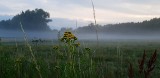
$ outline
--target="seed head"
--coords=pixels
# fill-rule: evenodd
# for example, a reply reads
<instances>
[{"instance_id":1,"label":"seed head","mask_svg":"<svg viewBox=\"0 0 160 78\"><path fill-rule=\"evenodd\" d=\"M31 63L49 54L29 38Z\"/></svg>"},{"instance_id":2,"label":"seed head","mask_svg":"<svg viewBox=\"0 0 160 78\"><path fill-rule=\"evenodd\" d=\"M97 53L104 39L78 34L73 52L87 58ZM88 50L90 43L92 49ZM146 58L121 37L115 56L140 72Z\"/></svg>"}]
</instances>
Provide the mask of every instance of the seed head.
<instances>
[{"instance_id":1,"label":"seed head","mask_svg":"<svg viewBox=\"0 0 160 78\"><path fill-rule=\"evenodd\" d=\"M54 51L55 50L58 50L59 48L59 46L53 46Z\"/></svg>"},{"instance_id":2,"label":"seed head","mask_svg":"<svg viewBox=\"0 0 160 78\"><path fill-rule=\"evenodd\" d=\"M86 51L90 51L90 48L85 48Z\"/></svg>"},{"instance_id":3,"label":"seed head","mask_svg":"<svg viewBox=\"0 0 160 78\"><path fill-rule=\"evenodd\" d=\"M74 46L79 47L80 45L80 43L75 43Z\"/></svg>"}]
</instances>

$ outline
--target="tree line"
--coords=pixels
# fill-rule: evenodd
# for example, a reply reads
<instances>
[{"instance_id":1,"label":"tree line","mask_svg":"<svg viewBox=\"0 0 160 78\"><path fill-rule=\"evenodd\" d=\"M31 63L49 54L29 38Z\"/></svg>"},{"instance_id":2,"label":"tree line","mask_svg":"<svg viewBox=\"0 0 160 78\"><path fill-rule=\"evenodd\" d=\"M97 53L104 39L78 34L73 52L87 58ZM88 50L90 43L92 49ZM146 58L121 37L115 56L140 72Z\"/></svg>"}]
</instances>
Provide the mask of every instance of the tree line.
<instances>
[{"instance_id":1,"label":"tree line","mask_svg":"<svg viewBox=\"0 0 160 78\"><path fill-rule=\"evenodd\" d=\"M125 35L130 34L155 34L160 33L160 18L153 18L153 19L146 21L148 20L146 20L142 22L138 22L134 23L136 22L121 23L115 24L99 25L100 24L95 25L92 23L87 26L77 28L76 31L79 33L94 33L96 29L97 29L99 33L114 34L127 34Z\"/></svg>"},{"instance_id":2,"label":"tree line","mask_svg":"<svg viewBox=\"0 0 160 78\"><path fill-rule=\"evenodd\" d=\"M148 21L146 20L142 22L132 22L122 23L114 24L98 25L100 24L95 25L92 23L86 26L80 27L74 30L70 29L73 31L76 31L78 33L95 33L95 30L98 30L99 33L114 34L155 34L160 33L160 18L154 18ZM42 9L36 9L34 10L29 10L23 11L19 14L15 15L12 19L6 20L4 20L0 21L0 29L15 30L20 30L20 21L22 24L24 29L26 30L43 31L51 31L51 30L47 24L48 23L52 21L50 18L50 14ZM63 28L60 30L64 32L67 29ZM56 32L54 31L58 32L58 30L57 31L56 29L52 31Z\"/></svg>"}]
</instances>

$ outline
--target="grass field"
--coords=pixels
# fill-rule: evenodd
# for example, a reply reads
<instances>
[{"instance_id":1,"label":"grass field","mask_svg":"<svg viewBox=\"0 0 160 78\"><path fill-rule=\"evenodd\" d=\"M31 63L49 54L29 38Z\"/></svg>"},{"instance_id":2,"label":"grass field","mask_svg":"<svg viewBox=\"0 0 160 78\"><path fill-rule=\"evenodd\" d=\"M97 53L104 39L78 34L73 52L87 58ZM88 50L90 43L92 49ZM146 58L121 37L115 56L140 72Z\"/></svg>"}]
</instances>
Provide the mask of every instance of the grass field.
<instances>
[{"instance_id":1,"label":"grass field","mask_svg":"<svg viewBox=\"0 0 160 78\"><path fill-rule=\"evenodd\" d=\"M11 45L7 43L2 43L0 46L0 78L41 78L39 77L46 78L128 78L128 70L130 62L132 64L133 72L133 77L136 78L145 78L144 75L139 73L138 60L142 58L144 50L146 51L146 59L147 61L151 57L155 50L157 50L157 55L158 53L157 59L154 64L156 64L155 65L154 69L150 72L150 74L149 78L160 78L160 54L159 56L160 48L160 42L158 41L146 41L142 40L142 41L135 40L128 41L122 40L120 41L99 41L99 45L97 50L96 42L94 41L80 41L80 46L78 47L72 47L72 49L62 42L61 42L59 46L58 42L51 42L54 44L46 45L41 44L37 45L31 44L32 49L38 68L41 72L37 71L36 65L34 61L34 59L31 55L30 51L27 46L27 45L21 43L17 43L17 47L13 41L12 45ZM58 45L57 49L54 45ZM145 68L147 68L147 65L145 64Z\"/></svg>"}]
</instances>

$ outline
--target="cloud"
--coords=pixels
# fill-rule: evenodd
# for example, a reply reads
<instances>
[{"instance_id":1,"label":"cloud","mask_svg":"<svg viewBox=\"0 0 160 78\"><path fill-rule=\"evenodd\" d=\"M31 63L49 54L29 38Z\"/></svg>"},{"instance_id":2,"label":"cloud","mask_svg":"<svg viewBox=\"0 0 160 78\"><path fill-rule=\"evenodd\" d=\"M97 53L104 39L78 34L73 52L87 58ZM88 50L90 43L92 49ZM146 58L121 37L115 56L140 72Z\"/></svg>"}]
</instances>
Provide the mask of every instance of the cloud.
<instances>
[{"instance_id":1,"label":"cloud","mask_svg":"<svg viewBox=\"0 0 160 78\"><path fill-rule=\"evenodd\" d=\"M4 15L0 15L0 21L3 20L7 20L12 18L14 16Z\"/></svg>"},{"instance_id":2,"label":"cloud","mask_svg":"<svg viewBox=\"0 0 160 78\"><path fill-rule=\"evenodd\" d=\"M45 9L44 10L49 12L52 18L62 18L71 20L80 19L84 20L85 21L93 21L92 5L91 4L90 0L1 0L0 3L0 15L15 15L19 13L23 10L39 8ZM99 24L100 23L111 23L120 22L139 21L146 20L156 17L160 17L160 9L159 11L160 5L159 6L160 0L93 0L94 2L95 7L96 11L96 18Z\"/></svg>"},{"instance_id":3,"label":"cloud","mask_svg":"<svg viewBox=\"0 0 160 78\"><path fill-rule=\"evenodd\" d=\"M52 18L53 21L48 24L49 25L51 29L58 29L59 30L64 27L67 28L73 28L74 29L82 26L86 26L89 25L87 24L91 22L88 21L88 22L80 19L74 20L63 18Z\"/></svg>"}]
</instances>

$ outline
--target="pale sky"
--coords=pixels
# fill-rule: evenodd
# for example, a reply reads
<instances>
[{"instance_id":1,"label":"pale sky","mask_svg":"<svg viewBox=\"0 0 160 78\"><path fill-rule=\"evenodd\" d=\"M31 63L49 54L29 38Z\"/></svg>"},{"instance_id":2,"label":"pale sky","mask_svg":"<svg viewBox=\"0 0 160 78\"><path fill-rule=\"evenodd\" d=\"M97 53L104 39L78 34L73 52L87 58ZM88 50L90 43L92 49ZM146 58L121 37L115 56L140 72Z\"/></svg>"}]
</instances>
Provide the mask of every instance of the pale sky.
<instances>
[{"instance_id":1,"label":"pale sky","mask_svg":"<svg viewBox=\"0 0 160 78\"><path fill-rule=\"evenodd\" d=\"M11 16L15 15L19 13L23 10L24 11L28 9L30 9L32 10L36 8L41 8L50 13L52 19L57 18L63 19L69 20L71 21L65 21L67 22L73 22L73 20L77 20L76 19L84 22L85 20L85 23L80 25L84 25L90 22L93 22L93 14L92 9L91 0L0 0L0 16L6 16L10 15ZM97 23L100 24L118 23L123 22L137 22L139 21L148 20L155 17L160 17L160 0L93 0L95 6ZM62 22L55 24L55 22L52 22L53 25L63 24L63 22ZM75 22L72 24L67 24L70 25L70 26L75 24ZM66 24L68 23L64 24L67 26Z\"/></svg>"}]
</instances>

